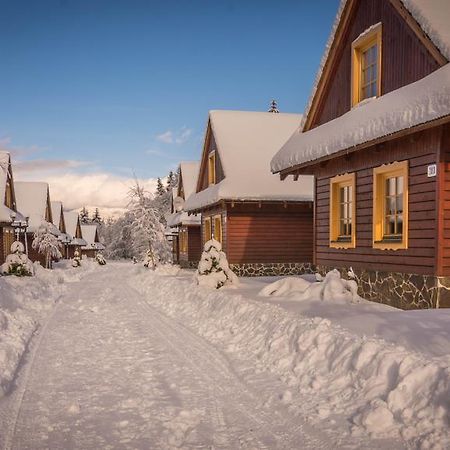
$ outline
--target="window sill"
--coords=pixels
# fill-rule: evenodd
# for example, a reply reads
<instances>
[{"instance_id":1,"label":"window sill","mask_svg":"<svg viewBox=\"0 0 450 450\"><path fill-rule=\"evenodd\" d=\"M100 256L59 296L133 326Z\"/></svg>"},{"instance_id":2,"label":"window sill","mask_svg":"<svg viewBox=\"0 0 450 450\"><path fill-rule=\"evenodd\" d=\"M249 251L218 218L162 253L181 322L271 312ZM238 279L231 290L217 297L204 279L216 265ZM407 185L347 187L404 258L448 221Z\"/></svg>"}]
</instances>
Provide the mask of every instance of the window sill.
<instances>
[{"instance_id":1,"label":"window sill","mask_svg":"<svg viewBox=\"0 0 450 450\"><path fill-rule=\"evenodd\" d=\"M342 249L346 249L355 248L356 246L354 241L330 241L329 246L331 248Z\"/></svg>"},{"instance_id":2,"label":"window sill","mask_svg":"<svg viewBox=\"0 0 450 450\"><path fill-rule=\"evenodd\" d=\"M377 241L373 242L373 247L374 249L385 250L396 250L407 249L408 247L406 242L404 241L395 241L389 240L391 241Z\"/></svg>"}]
</instances>

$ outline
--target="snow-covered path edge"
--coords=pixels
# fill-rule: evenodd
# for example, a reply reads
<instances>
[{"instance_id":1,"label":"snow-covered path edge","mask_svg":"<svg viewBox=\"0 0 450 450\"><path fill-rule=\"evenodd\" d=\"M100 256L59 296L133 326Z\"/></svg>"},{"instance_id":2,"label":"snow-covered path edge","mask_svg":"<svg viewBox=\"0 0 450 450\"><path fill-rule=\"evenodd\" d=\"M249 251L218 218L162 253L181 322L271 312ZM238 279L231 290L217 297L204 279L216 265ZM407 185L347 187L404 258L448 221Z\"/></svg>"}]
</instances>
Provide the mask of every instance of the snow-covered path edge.
<instances>
[{"instance_id":1,"label":"snow-covered path edge","mask_svg":"<svg viewBox=\"0 0 450 450\"><path fill-rule=\"evenodd\" d=\"M253 360L257 369L273 371L291 387L284 400L291 403L293 413L298 412L316 422L339 416L348 418L353 435L368 433L374 437L403 438L411 448L446 448L450 446L449 426L450 370L439 358L430 359L379 339L356 336L325 319L317 318L304 318L275 306L248 299L231 291L214 291L196 286L185 279L138 271L132 281L134 287L144 295L147 302L196 331L200 335L237 357Z\"/></svg>"}]
</instances>

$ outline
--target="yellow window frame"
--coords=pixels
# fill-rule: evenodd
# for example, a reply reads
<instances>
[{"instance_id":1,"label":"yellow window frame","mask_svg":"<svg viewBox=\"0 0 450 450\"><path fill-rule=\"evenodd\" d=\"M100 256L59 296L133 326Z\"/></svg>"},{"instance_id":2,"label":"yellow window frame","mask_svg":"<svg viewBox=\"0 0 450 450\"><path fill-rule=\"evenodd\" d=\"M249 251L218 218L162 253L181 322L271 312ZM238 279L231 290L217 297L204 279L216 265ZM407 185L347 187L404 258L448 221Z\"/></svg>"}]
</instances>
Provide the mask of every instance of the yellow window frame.
<instances>
[{"instance_id":1,"label":"yellow window frame","mask_svg":"<svg viewBox=\"0 0 450 450\"><path fill-rule=\"evenodd\" d=\"M382 52L382 26L381 23L374 26L371 30L355 40L352 44L352 73L351 96L351 103L353 107L363 100L361 93L362 87L362 79L361 75L362 69L362 54L375 44L377 45L377 92L376 97L381 96Z\"/></svg>"},{"instance_id":2,"label":"yellow window frame","mask_svg":"<svg viewBox=\"0 0 450 450\"><path fill-rule=\"evenodd\" d=\"M215 168L216 164L216 152L214 151L209 154L208 159L208 185L212 185L216 183L216 172Z\"/></svg>"},{"instance_id":3,"label":"yellow window frame","mask_svg":"<svg viewBox=\"0 0 450 450\"><path fill-rule=\"evenodd\" d=\"M356 178L355 173L350 173L336 176L330 179L330 223L329 246L332 248L338 248L343 249L356 247ZM346 241L339 241L340 231L340 222L341 218L339 197L340 189L348 186L352 187L352 194L351 203L352 207L351 220L351 231L350 240Z\"/></svg>"},{"instance_id":4,"label":"yellow window frame","mask_svg":"<svg viewBox=\"0 0 450 450\"><path fill-rule=\"evenodd\" d=\"M183 253L187 253L188 249L188 234L186 229L182 229L180 233L180 251Z\"/></svg>"},{"instance_id":5,"label":"yellow window frame","mask_svg":"<svg viewBox=\"0 0 450 450\"><path fill-rule=\"evenodd\" d=\"M210 240L211 240L212 234L211 217L206 217L208 218L204 218L204 239L205 243Z\"/></svg>"},{"instance_id":6,"label":"yellow window frame","mask_svg":"<svg viewBox=\"0 0 450 450\"><path fill-rule=\"evenodd\" d=\"M215 215L214 218L214 239L221 243L222 243L222 216L220 215Z\"/></svg>"},{"instance_id":7,"label":"yellow window frame","mask_svg":"<svg viewBox=\"0 0 450 450\"><path fill-rule=\"evenodd\" d=\"M408 217L409 217L408 210L409 203L408 199L409 183L409 178L408 161L402 161L380 166L373 169L373 248L384 250L408 249L408 230L409 226ZM401 241L394 242L383 240L385 234L386 186L386 178L402 176L404 181L403 190L403 216L402 237Z\"/></svg>"}]
</instances>

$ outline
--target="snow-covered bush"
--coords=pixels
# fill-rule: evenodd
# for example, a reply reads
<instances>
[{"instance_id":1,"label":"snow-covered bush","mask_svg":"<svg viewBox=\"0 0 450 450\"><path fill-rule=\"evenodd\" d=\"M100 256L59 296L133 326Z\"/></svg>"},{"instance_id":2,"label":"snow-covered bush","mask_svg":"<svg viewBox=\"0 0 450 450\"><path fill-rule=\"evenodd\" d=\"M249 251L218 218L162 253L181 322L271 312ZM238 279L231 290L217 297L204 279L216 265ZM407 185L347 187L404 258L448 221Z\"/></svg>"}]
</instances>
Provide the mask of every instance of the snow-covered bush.
<instances>
[{"instance_id":1,"label":"snow-covered bush","mask_svg":"<svg viewBox=\"0 0 450 450\"><path fill-rule=\"evenodd\" d=\"M61 243L57 237L58 231L54 225L48 222L42 222L38 229L34 234L34 238L32 243L32 247L40 253L45 255L45 267L50 269L52 259L56 259L59 260L62 256L60 251Z\"/></svg>"},{"instance_id":2,"label":"snow-covered bush","mask_svg":"<svg viewBox=\"0 0 450 450\"><path fill-rule=\"evenodd\" d=\"M154 256L152 251L151 250L147 250L146 255L143 262L144 267L154 269L156 265L156 259Z\"/></svg>"},{"instance_id":3,"label":"snow-covered bush","mask_svg":"<svg viewBox=\"0 0 450 450\"><path fill-rule=\"evenodd\" d=\"M11 246L10 253L6 258L5 263L1 267L1 273L5 275L26 276L32 276L34 272L33 264L32 263L24 252L24 245L18 241L14 241Z\"/></svg>"},{"instance_id":4,"label":"snow-covered bush","mask_svg":"<svg viewBox=\"0 0 450 450\"><path fill-rule=\"evenodd\" d=\"M72 267L77 267L81 266L81 258L80 254L78 250L75 250L74 255L74 257L72 259Z\"/></svg>"},{"instance_id":5,"label":"snow-covered bush","mask_svg":"<svg viewBox=\"0 0 450 450\"><path fill-rule=\"evenodd\" d=\"M225 285L238 285L239 283L238 277L235 275L229 267L227 259L225 254L222 250L221 244L216 239L211 239L205 243L203 252L196 272L194 277L198 285L206 286L217 289Z\"/></svg>"},{"instance_id":6,"label":"snow-covered bush","mask_svg":"<svg viewBox=\"0 0 450 450\"><path fill-rule=\"evenodd\" d=\"M259 293L260 296L268 297L269 296L292 296L299 300L318 300L348 302L357 302L361 299L357 293L357 285L356 281L342 279L338 270L334 269L327 273L325 277L316 274L317 282L310 282L302 278L292 277L284 278L273 283L263 288Z\"/></svg>"},{"instance_id":7,"label":"snow-covered bush","mask_svg":"<svg viewBox=\"0 0 450 450\"><path fill-rule=\"evenodd\" d=\"M96 262L100 265L106 265L106 261L102 253L97 253L95 257Z\"/></svg>"}]
</instances>

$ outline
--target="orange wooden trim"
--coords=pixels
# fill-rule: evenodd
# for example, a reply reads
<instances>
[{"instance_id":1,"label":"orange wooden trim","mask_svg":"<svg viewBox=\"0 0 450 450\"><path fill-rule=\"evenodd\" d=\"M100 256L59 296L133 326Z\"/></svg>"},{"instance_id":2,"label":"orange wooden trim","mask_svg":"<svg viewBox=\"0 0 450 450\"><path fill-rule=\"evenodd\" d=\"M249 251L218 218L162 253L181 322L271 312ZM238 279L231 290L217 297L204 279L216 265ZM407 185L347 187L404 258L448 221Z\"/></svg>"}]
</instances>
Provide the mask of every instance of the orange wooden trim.
<instances>
[{"instance_id":1,"label":"orange wooden trim","mask_svg":"<svg viewBox=\"0 0 450 450\"><path fill-rule=\"evenodd\" d=\"M418 38L425 47L440 66L444 65L448 62L446 58L442 55L438 49L431 40L428 35L426 35L418 23L404 6L400 0L390 0L391 5L393 6L398 13L410 27L414 32Z\"/></svg>"},{"instance_id":2,"label":"orange wooden trim","mask_svg":"<svg viewBox=\"0 0 450 450\"><path fill-rule=\"evenodd\" d=\"M342 41L350 19L357 3L357 0L349 0L347 3L343 12L332 44L319 81L305 123L304 127L304 131L308 131L311 127L311 125L315 118L319 107L322 102L326 87L330 79L331 72L335 65L335 61L337 57L338 50Z\"/></svg>"},{"instance_id":3,"label":"orange wooden trim","mask_svg":"<svg viewBox=\"0 0 450 450\"><path fill-rule=\"evenodd\" d=\"M204 144L203 145L202 155L199 173L197 181L196 193L200 192L202 190L201 187L202 181L205 173L205 169L207 165L208 160L207 155L207 151L209 147L211 131L211 122L210 118L208 118L207 127L205 134Z\"/></svg>"}]
</instances>

